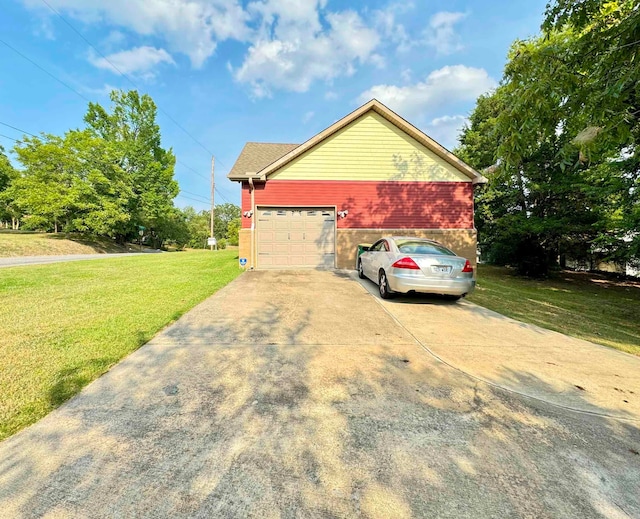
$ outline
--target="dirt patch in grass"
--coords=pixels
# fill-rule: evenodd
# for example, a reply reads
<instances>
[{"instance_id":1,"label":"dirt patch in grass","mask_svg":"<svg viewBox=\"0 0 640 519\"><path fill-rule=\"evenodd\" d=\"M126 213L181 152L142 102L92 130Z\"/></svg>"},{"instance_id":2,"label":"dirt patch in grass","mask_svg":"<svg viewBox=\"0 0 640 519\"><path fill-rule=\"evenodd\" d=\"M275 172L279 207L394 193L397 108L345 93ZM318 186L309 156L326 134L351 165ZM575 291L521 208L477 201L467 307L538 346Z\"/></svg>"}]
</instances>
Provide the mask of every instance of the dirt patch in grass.
<instances>
[{"instance_id":1,"label":"dirt patch in grass","mask_svg":"<svg viewBox=\"0 0 640 519\"><path fill-rule=\"evenodd\" d=\"M634 354L640 356L640 281L618 279L612 276L591 273L563 271L554 274L548 280L535 280L518 277L512 270L506 268L480 265L478 272L478 284L476 292L470 296L469 300L490 309L519 320Z\"/></svg>"}]
</instances>

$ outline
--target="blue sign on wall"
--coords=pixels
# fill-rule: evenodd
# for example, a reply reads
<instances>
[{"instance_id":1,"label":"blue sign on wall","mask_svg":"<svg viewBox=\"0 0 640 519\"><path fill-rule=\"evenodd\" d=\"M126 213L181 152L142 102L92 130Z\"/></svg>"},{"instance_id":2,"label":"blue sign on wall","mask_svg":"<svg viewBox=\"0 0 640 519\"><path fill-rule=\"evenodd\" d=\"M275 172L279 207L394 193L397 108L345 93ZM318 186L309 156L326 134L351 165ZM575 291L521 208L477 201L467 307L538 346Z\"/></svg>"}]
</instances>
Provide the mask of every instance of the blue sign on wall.
<instances>
[{"instance_id":1,"label":"blue sign on wall","mask_svg":"<svg viewBox=\"0 0 640 519\"><path fill-rule=\"evenodd\" d=\"M241 267L245 267L247 264L247 258L240 258L239 261Z\"/></svg>"}]
</instances>

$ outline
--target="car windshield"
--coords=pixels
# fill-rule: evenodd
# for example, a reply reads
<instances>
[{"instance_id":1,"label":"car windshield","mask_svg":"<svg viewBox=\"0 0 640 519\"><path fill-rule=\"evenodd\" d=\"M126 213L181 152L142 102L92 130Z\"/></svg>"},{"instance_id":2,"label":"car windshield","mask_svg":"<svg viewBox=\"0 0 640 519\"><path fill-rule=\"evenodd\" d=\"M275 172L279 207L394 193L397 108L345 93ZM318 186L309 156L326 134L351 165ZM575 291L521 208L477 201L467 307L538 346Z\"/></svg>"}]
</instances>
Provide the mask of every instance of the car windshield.
<instances>
[{"instance_id":1,"label":"car windshield","mask_svg":"<svg viewBox=\"0 0 640 519\"><path fill-rule=\"evenodd\" d=\"M417 240L405 240L399 241L399 240L395 242L401 253L412 254L430 254L441 255L456 256L453 252L446 248L438 244L432 242Z\"/></svg>"}]
</instances>

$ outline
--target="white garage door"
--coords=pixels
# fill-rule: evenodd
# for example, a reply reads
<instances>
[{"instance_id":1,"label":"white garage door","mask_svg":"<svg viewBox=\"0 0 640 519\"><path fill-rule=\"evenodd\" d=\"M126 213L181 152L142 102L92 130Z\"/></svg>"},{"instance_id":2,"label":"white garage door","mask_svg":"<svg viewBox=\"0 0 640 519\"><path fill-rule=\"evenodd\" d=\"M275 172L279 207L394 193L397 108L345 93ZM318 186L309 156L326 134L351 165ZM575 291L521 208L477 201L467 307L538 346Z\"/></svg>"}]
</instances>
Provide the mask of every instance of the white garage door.
<instances>
[{"instance_id":1,"label":"white garage door","mask_svg":"<svg viewBox=\"0 0 640 519\"><path fill-rule=\"evenodd\" d=\"M318 208L274 208L258 208L257 235L258 268L333 268L335 264L335 210Z\"/></svg>"}]
</instances>

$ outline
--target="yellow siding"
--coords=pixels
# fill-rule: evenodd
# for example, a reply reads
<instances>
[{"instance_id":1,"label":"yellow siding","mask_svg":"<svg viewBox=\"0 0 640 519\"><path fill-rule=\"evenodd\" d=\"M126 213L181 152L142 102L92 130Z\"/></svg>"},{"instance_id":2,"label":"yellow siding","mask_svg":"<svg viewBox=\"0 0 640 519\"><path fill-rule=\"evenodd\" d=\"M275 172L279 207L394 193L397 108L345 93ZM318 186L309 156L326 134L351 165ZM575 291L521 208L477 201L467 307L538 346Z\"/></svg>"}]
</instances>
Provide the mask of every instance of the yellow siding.
<instances>
[{"instance_id":1,"label":"yellow siding","mask_svg":"<svg viewBox=\"0 0 640 519\"><path fill-rule=\"evenodd\" d=\"M378 114L370 111L297 158L269 177L280 180L349 180L372 181L471 181L468 177L429 150L424 146Z\"/></svg>"}]
</instances>

